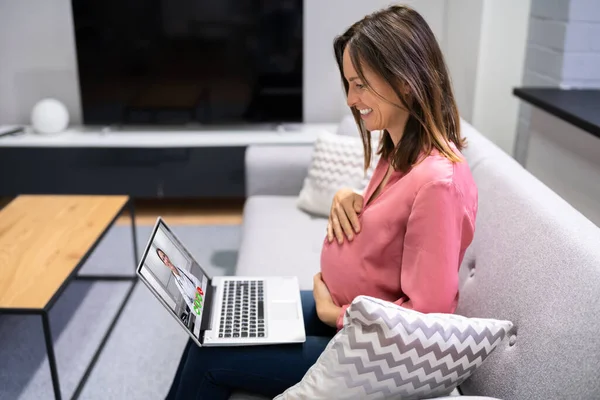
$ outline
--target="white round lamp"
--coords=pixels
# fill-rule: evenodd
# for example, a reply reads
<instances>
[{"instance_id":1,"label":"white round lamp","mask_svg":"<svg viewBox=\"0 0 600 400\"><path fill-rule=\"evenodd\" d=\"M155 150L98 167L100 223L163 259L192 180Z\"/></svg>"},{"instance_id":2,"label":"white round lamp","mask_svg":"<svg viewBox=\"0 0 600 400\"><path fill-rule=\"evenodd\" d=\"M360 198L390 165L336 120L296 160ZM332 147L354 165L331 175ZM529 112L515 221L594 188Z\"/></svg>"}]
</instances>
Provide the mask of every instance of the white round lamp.
<instances>
[{"instance_id":1,"label":"white round lamp","mask_svg":"<svg viewBox=\"0 0 600 400\"><path fill-rule=\"evenodd\" d=\"M64 131L68 125L69 121L69 114L65 105L61 102L55 99L43 99L36 104L33 109L31 115L31 120L32 126L35 132L43 134L55 134Z\"/></svg>"}]
</instances>

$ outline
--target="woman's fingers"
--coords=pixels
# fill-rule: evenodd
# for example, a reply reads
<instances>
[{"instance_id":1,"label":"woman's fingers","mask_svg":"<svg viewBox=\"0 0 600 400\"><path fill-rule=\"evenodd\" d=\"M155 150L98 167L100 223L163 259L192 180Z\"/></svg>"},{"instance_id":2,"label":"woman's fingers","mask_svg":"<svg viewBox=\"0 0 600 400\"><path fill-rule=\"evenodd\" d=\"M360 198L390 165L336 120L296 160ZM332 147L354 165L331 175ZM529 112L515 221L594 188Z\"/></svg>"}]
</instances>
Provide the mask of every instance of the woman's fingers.
<instances>
[{"instance_id":1,"label":"woman's fingers","mask_svg":"<svg viewBox=\"0 0 600 400\"><path fill-rule=\"evenodd\" d=\"M339 205L336 209L336 213L340 222L341 228L343 232L349 240L352 240L354 235L353 229L348 214L352 214L354 212L348 209L342 205Z\"/></svg>"},{"instance_id":2,"label":"woman's fingers","mask_svg":"<svg viewBox=\"0 0 600 400\"><path fill-rule=\"evenodd\" d=\"M321 274L320 272L316 274L315 274L313 278L313 282L314 284L318 283L321 279Z\"/></svg>"},{"instance_id":3,"label":"woman's fingers","mask_svg":"<svg viewBox=\"0 0 600 400\"><path fill-rule=\"evenodd\" d=\"M350 229L357 233L360 231L360 223L358 217L358 215L355 210L354 207L350 206L346 209L346 214L349 220Z\"/></svg>"},{"instance_id":4,"label":"woman's fingers","mask_svg":"<svg viewBox=\"0 0 600 400\"><path fill-rule=\"evenodd\" d=\"M336 238L340 245L343 241L343 232L338 215L337 211L335 209L331 216L332 222L333 231Z\"/></svg>"},{"instance_id":5,"label":"woman's fingers","mask_svg":"<svg viewBox=\"0 0 600 400\"><path fill-rule=\"evenodd\" d=\"M356 194L345 189L338 191L334 198L330 213L327 229L327 236L330 243L335 238L341 244L346 236L349 240L353 240L354 236L361 230L358 214L362 211L363 200L362 196Z\"/></svg>"}]
</instances>

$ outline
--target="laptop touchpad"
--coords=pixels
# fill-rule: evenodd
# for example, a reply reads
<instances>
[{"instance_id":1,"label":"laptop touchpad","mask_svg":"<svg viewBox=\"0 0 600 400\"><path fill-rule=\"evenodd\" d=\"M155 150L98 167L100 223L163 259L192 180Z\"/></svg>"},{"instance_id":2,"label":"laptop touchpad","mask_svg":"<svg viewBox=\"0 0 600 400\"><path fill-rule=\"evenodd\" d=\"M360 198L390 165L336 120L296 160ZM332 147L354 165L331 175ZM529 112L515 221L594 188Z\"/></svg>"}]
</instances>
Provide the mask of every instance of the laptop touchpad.
<instances>
[{"instance_id":1,"label":"laptop touchpad","mask_svg":"<svg viewBox=\"0 0 600 400\"><path fill-rule=\"evenodd\" d=\"M283 320L298 319L298 307L296 302L288 301L277 301L271 303L269 309L270 315L270 319L277 320Z\"/></svg>"}]
</instances>

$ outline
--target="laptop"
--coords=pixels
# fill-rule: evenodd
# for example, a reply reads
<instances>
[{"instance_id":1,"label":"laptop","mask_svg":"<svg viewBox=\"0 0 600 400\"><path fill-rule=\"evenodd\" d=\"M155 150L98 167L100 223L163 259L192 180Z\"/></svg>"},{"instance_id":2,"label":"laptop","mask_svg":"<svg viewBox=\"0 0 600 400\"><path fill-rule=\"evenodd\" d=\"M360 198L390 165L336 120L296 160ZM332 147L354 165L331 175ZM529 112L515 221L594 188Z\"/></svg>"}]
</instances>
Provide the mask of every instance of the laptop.
<instances>
[{"instance_id":1,"label":"laptop","mask_svg":"<svg viewBox=\"0 0 600 400\"><path fill-rule=\"evenodd\" d=\"M238 346L292 343L300 343L306 340L302 311L299 284L296 277L269 277L209 276L198 263L160 216L157 220L136 271L141 280L195 342L199 346Z\"/></svg>"}]
</instances>

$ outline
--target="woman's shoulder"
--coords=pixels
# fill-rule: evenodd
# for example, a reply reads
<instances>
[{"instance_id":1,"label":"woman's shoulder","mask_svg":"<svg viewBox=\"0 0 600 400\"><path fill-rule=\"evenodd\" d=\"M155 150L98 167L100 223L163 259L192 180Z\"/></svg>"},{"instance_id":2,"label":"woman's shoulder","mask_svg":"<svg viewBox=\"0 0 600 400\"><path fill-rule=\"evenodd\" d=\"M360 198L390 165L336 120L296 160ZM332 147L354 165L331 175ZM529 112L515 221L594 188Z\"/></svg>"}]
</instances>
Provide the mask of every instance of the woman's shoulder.
<instances>
[{"instance_id":1,"label":"woman's shoulder","mask_svg":"<svg viewBox=\"0 0 600 400\"><path fill-rule=\"evenodd\" d=\"M452 180L455 172L455 163L439 153L435 148L429 155L423 156L417 162L410 170L410 174L414 180L423 185L431 182Z\"/></svg>"},{"instance_id":2,"label":"woman's shoulder","mask_svg":"<svg viewBox=\"0 0 600 400\"><path fill-rule=\"evenodd\" d=\"M462 154L455 148L453 149L459 157L461 161L454 161L441 154L438 150L434 149L429 155L425 157L413 167L410 173L415 186L418 188L435 183L445 184L448 186L454 186L462 191L475 184L468 163Z\"/></svg>"}]
</instances>

